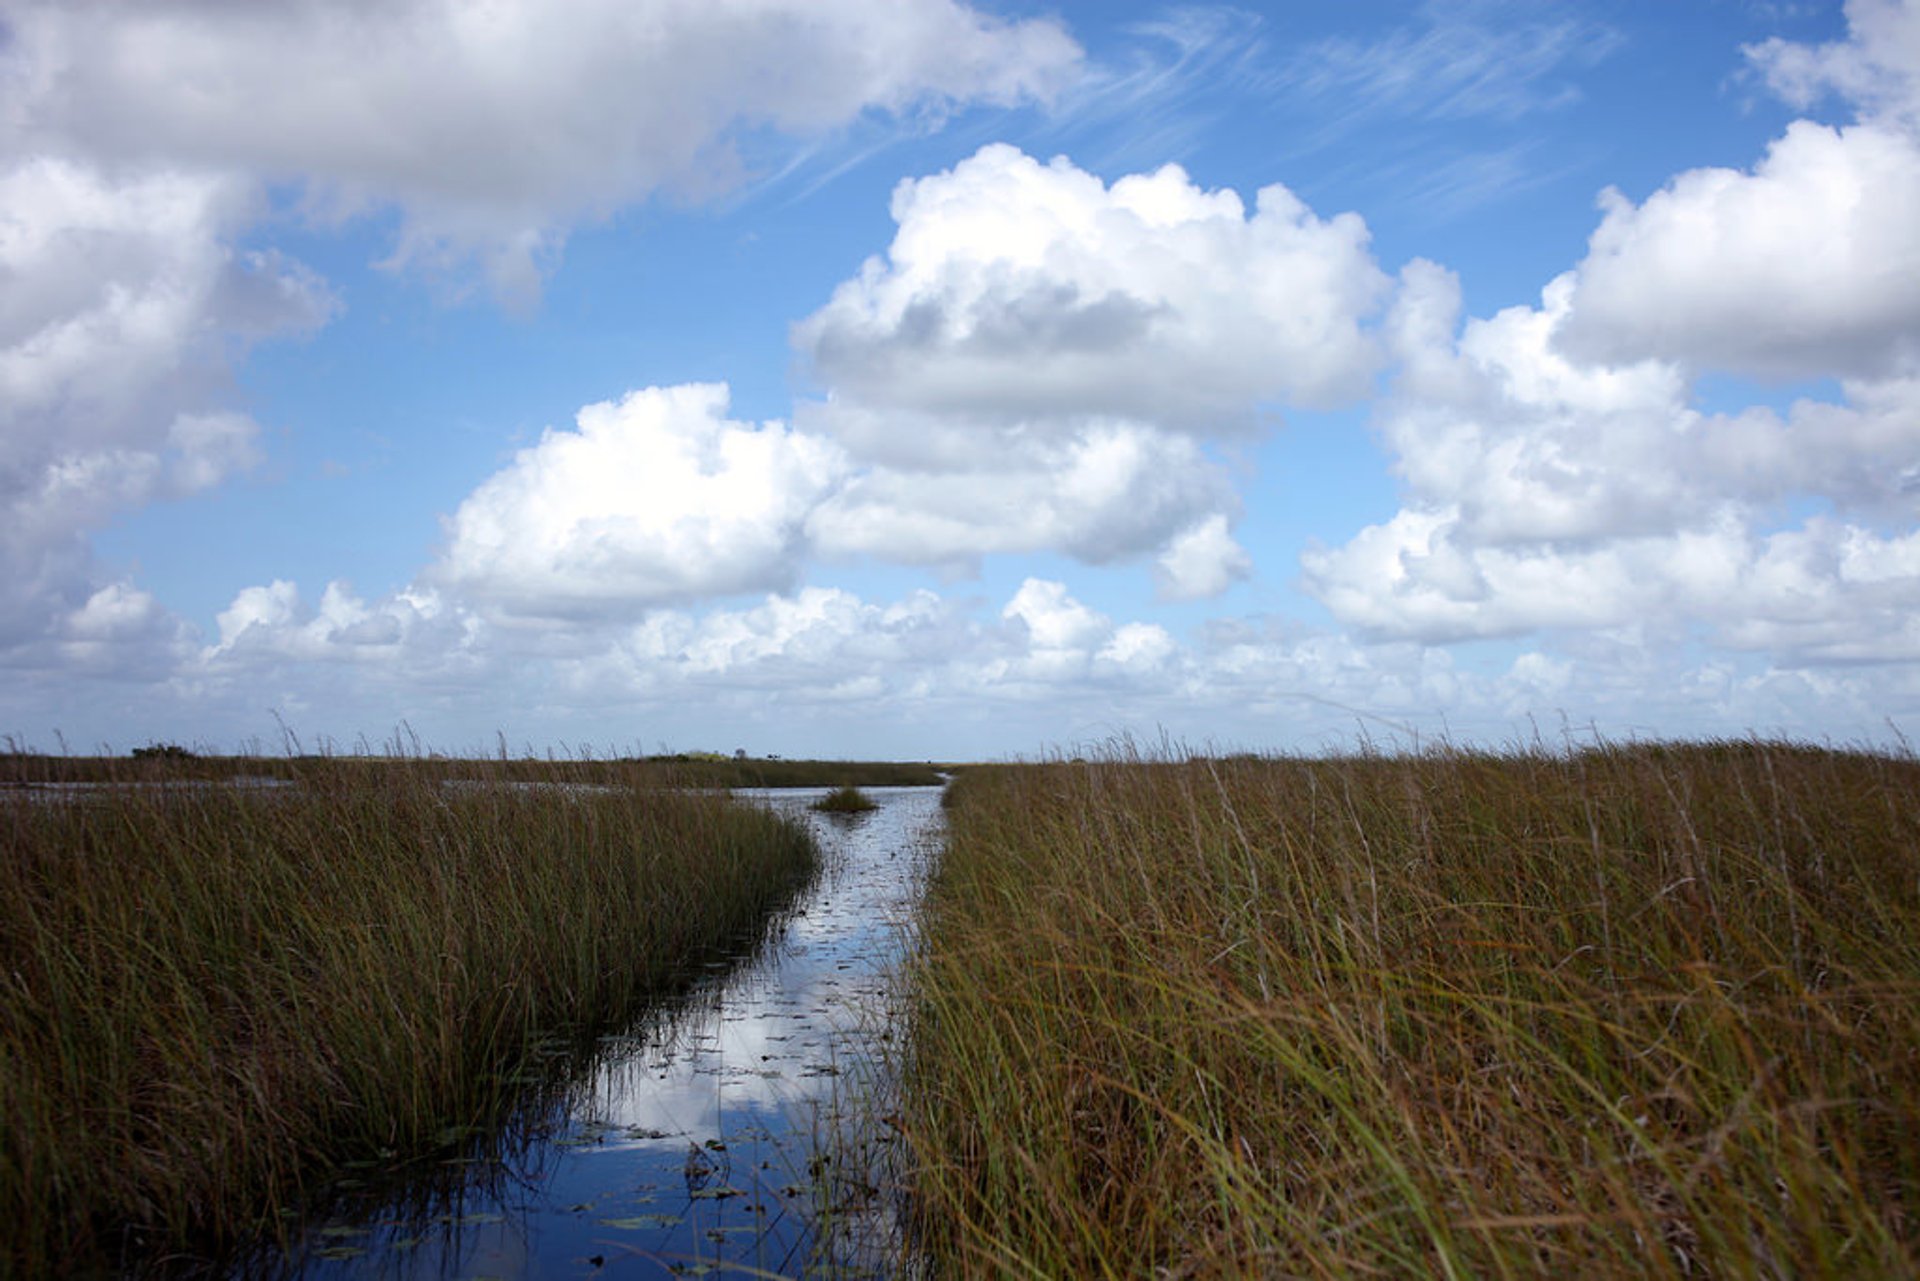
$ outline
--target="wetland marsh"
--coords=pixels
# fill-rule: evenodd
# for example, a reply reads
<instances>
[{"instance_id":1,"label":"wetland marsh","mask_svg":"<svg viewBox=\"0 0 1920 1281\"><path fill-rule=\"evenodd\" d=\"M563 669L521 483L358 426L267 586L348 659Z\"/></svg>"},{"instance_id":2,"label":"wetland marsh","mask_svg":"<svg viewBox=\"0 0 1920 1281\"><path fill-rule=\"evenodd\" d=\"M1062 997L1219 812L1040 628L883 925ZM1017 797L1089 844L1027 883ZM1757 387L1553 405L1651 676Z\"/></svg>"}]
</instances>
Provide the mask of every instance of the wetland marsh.
<instances>
[{"instance_id":1,"label":"wetland marsh","mask_svg":"<svg viewBox=\"0 0 1920 1281\"><path fill-rule=\"evenodd\" d=\"M522 1120L516 1142L482 1146L459 1185L435 1198L352 1199L307 1227L276 1262L286 1275L320 1277L809 1275L866 1276L884 1270L898 1247L890 1192L899 1182L890 1151L897 1138L879 1102L902 999L893 982L940 823L937 788L871 788L875 809L849 818L810 810L826 789L736 793L737 802L806 824L823 855L820 873L756 944L710 962L706 977L675 1006L600 1044L580 1074L553 1094L543 1114Z\"/></svg>"},{"instance_id":2,"label":"wetland marsh","mask_svg":"<svg viewBox=\"0 0 1920 1281\"><path fill-rule=\"evenodd\" d=\"M1121 744L1099 759L967 768L946 790L861 783L872 812L822 811L827 787L771 792L664 791L602 774L343 769L288 783L155 782L94 797L83 788L10 795L0 929L7 981L0 1100L10 1118L0 1190L17 1232L3 1272L168 1272L213 1238L256 1245L213 1266L226 1276L365 1277L775 1275L1912 1275L1920 1271L1920 764L1910 755L1748 741L1282 758L1142 756Z\"/></svg>"}]
</instances>

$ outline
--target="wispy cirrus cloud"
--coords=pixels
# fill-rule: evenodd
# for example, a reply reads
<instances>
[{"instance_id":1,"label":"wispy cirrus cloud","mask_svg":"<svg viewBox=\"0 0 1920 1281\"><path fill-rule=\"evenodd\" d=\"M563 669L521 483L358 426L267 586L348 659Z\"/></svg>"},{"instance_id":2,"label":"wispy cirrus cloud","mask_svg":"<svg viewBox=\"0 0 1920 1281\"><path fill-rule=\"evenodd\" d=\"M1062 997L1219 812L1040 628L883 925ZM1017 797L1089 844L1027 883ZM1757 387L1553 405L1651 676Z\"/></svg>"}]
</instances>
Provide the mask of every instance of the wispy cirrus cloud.
<instances>
[{"instance_id":1,"label":"wispy cirrus cloud","mask_svg":"<svg viewBox=\"0 0 1920 1281\"><path fill-rule=\"evenodd\" d=\"M1577 74L1612 55L1624 42L1620 34L1605 24L1555 8L1509 2L1424 5L1416 21L1367 40L1337 35L1302 46L1275 71L1274 84L1298 98L1312 99L1320 116L1336 125L1386 116L1445 121L1484 119L1510 123L1534 113L1570 105L1581 97Z\"/></svg>"},{"instance_id":2,"label":"wispy cirrus cloud","mask_svg":"<svg viewBox=\"0 0 1920 1281\"><path fill-rule=\"evenodd\" d=\"M1057 100L1044 140L1073 145L1084 161L1096 168L1151 166L1192 153L1226 116L1263 89L1270 53L1267 22L1258 14L1229 5L1194 6L1172 8L1149 20L1127 24L1120 30L1125 42L1097 52L1074 87Z\"/></svg>"}]
</instances>

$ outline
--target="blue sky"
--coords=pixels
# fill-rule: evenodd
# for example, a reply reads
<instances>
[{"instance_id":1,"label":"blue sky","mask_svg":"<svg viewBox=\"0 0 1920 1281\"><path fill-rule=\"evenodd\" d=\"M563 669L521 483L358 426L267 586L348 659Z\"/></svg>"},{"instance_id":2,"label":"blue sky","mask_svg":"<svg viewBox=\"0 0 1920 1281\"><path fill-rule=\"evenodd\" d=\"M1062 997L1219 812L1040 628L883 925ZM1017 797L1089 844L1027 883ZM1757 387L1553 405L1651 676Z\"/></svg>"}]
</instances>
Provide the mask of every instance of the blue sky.
<instances>
[{"instance_id":1,"label":"blue sky","mask_svg":"<svg viewBox=\"0 0 1920 1281\"><path fill-rule=\"evenodd\" d=\"M403 725L432 747L961 757L1035 754L1125 735L1220 747L1310 750L1382 741L1769 734L1884 742L1920 722L1920 12L1907 0L1789 3L1712 0L1209 5L961 3L956 0L721 0L79 5L0 0L0 731L27 745L122 750L143 743L381 745Z\"/></svg>"}]
</instances>

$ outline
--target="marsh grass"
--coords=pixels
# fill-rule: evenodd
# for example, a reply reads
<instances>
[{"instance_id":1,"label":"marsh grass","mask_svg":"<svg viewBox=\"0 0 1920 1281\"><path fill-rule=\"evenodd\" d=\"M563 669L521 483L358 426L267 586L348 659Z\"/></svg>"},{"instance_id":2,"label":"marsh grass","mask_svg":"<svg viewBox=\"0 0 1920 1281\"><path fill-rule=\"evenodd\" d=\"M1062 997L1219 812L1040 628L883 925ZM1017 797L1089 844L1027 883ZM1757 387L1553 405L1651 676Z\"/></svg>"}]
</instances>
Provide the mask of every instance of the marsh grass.
<instances>
[{"instance_id":1,"label":"marsh grass","mask_svg":"<svg viewBox=\"0 0 1920 1281\"><path fill-rule=\"evenodd\" d=\"M0 1274L41 1275L123 1266L149 1251L196 1250L271 1229L343 1169L431 1150L502 1115L522 1082L540 1075L545 1047L623 1023L724 946L752 933L815 872L816 850L801 827L717 796L552 784L466 762L463 787L447 787L441 768L393 763L305 770L297 786L250 790L135 772L133 785L55 796L20 790L0 794L0 1223Z\"/></svg>"},{"instance_id":2,"label":"marsh grass","mask_svg":"<svg viewBox=\"0 0 1920 1281\"><path fill-rule=\"evenodd\" d=\"M819 812L831 814L857 814L870 812L878 808L877 802L853 784L842 784L813 803L810 808Z\"/></svg>"},{"instance_id":3,"label":"marsh grass","mask_svg":"<svg viewBox=\"0 0 1920 1281\"><path fill-rule=\"evenodd\" d=\"M902 1097L914 1156L915 1237L941 1275L1914 1275L1920 1252L1920 761L1761 742L1483 754L1441 749L1398 758L1157 762L1122 754L1099 763L975 769L954 784L949 847L929 894Z\"/></svg>"}]
</instances>

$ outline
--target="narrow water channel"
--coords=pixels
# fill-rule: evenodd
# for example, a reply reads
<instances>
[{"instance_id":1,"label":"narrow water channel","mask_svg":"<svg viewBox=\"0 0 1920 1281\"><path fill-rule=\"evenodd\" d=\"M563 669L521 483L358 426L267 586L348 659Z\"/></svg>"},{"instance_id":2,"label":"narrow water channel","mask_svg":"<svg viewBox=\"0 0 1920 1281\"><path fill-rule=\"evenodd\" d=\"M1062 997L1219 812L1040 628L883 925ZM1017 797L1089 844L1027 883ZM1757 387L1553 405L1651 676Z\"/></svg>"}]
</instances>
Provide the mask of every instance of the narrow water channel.
<instances>
[{"instance_id":1,"label":"narrow water channel","mask_svg":"<svg viewBox=\"0 0 1920 1281\"><path fill-rule=\"evenodd\" d=\"M272 1272L314 1279L741 1276L869 1276L887 1270L890 1198L881 1187L893 1137L872 1092L883 1083L885 1053L900 1032L892 972L907 939L941 823L938 788L872 788L878 810L852 818L809 811L824 789L736 793L746 803L764 804L807 821L823 849L825 871L769 943L750 956L715 963L713 976L682 1007L612 1041L546 1120L429 1211L396 1203L312 1224Z\"/></svg>"}]
</instances>

